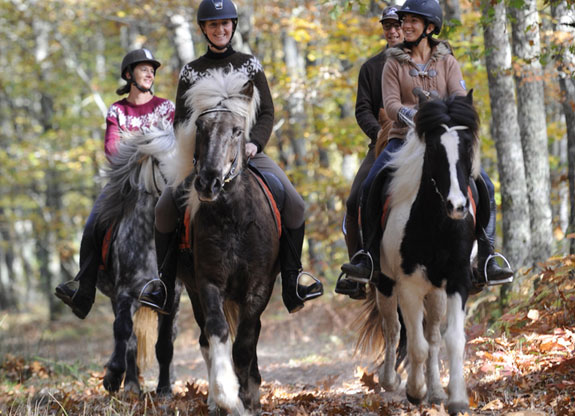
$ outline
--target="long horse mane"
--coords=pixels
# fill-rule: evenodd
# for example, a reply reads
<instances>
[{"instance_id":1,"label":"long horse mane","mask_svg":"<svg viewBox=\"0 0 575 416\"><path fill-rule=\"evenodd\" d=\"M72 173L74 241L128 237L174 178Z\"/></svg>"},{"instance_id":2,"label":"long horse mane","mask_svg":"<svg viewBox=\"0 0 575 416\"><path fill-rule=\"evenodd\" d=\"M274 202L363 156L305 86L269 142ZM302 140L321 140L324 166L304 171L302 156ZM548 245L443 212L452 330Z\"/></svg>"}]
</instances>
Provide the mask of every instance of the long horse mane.
<instances>
[{"instance_id":1,"label":"long horse mane","mask_svg":"<svg viewBox=\"0 0 575 416\"><path fill-rule=\"evenodd\" d=\"M120 218L125 210L133 207L137 200L138 192L145 192L157 196L158 191L157 187L165 185L155 183L154 169L158 169L164 173L173 157L175 149L175 138L172 126L166 122L145 131L122 131L116 153L109 158L105 171L105 175L108 180L105 194L99 208L99 219L105 223L109 223ZM155 168L154 163L160 164Z\"/></svg>"},{"instance_id":2,"label":"long horse mane","mask_svg":"<svg viewBox=\"0 0 575 416\"><path fill-rule=\"evenodd\" d=\"M425 136L435 132L444 132L442 125L451 126L464 126L468 128L473 137L472 154L472 176L477 177L480 173L480 158L478 133L479 125L479 117L470 97L462 96L452 96L445 99L432 100L424 104L418 112L416 116L414 129L410 129L407 135L405 144L395 153L388 165L396 171L394 178L390 186L390 192L393 196L391 203L392 207L414 197L418 190L422 173L425 149Z\"/></svg>"},{"instance_id":3,"label":"long horse mane","mask_svg":"<svg viewBox=\"0 0 575 416\"><path fill-rule=\"evenodd\" d=\"M229 67L208 70L207 75L196 82L184 95L186 108L192 110L187 120L176 129L177 147L176 158L170 169L169 176L173 186L180 184L193 170L194 166L193 161L195 150L196 121L203 112L218 107L225 108L246 119L244 133L247 140L249 137L249 133L255 121L260 102L260 97L257 88L253 87L253 96L250 98L241 93L247 83L251 82L248 76L241 72L235 71L231 65Z\"/></svg>"}]
</instances>

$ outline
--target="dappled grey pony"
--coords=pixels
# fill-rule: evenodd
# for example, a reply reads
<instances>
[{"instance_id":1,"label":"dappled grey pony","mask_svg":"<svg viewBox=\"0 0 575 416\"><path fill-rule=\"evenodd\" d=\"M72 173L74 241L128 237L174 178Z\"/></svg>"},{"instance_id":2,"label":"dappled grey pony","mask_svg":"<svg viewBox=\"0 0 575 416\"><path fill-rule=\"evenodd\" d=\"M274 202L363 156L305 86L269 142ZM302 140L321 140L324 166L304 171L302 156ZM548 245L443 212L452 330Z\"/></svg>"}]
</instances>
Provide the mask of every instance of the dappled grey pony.
<instances>
[{"instance_id":1,"label":"dappled grey pony","mask_svg":"<svg viewBox=\"0 0 575 416\"><path fill-rule=\"evenodd\" d=\"M190 212L193 259L193 272L177 275L184 281L192 303L195 317L201 331L199 342L208 369L209 383L208 405L211 413L229 412L235 415L249 415L257 413L260 407L259 388L261 383L256 350L261 327L260 317L269 302L278 271L279 227L270 208L270 204L253 173L247 167L245 152L246 141L259 104L259 93L247 76L241 73L213 70L208 76L196 82L187 94L186 105L193 110L185 124L176 131L178 146L174 185L187 184L187 206Z\"/></svg>"},{"instance_id":2,"label":"dappled grey pony","mask_svg":"<svg viewBox=\"0 0 575 416\"><path fill-rule=\"evenodd\" d=\"M479 175L479 143L477 134L479 123L470 92L467 97L456 97L428 102L419 109L415 122L415 129L410 131L403 147L395 154L390 167L393 171L387 198L382 195L386 209L385 227L381 244L381 270L385 276L376 293L368 298L359 340L360 349L383 348L384 361L379 371L379 382L387 391L394 391L399 387L401 379L396 370L396 349L400 343L400 330L404 324L407 343L408 375L406 389L407 397L413 403L419 403L426 398L433 403L446 401L449 413L465 412L469 406L463 371L465 342L465 305L471 285L471 259L474 254L475 226L474 201L471 197L472 177ZM439 354L442 338L440 326L445 319L446 327L443 336L446 343L449 366L448 396L440 383ZM399 307L403 320L400 324Z\"/></svg>"},{"instance_id":3,"label":"dappled grey pony","mask_svg":"<svg viewBox=\"0 0 575 416\"><path fill-rule=\"evenodd\" d=\"M124 390L141 393L138 379L137 348L144 345L143 340L138 340L134 332L133 316L141 306L138 300L139 293L147 282L158 276L155 251L154 232L155 205L167 181L163 173L173 156L174 140L171 125L155 130L139 133L133 132L125 133L118 145L117 154L111 158L107 171L108 182L99 212L98 222L112 227L113 235L107 234L111 242L105 269L100 272L97 285L101 292L110 297L115 317L114 326L114 351L107 364L103 384L107 391L117 392L124 380ZM159 375L157 393L164 395L171 394L170 368L173 354L173 342L176 336L174 322L178 307L177 302L171 315L158 315L147 307L142 310L153 314L152 318L158 320L158 337L155 347L156 357L159 364Z\"/></svg>"}]
</instances>

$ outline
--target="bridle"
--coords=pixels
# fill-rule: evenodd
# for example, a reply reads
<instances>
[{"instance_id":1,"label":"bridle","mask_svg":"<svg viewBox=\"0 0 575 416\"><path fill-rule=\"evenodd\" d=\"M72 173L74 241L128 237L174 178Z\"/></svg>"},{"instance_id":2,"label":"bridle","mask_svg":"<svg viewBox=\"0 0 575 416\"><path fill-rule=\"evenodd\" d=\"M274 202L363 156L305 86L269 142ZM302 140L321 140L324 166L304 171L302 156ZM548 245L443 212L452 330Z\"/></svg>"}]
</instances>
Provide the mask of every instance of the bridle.
<instances>
[{"instance_id":1,"label":"bridle","mask_svg":"<svg viewBox=\"0 0 575 416\"><path fill-rule=\"evenodd\" d=\"M240 150L238 149L235 156L229 171L223 178L224 184L230 182L238 176L242 171L242 169L238 169ZM198 115L198 119L203 116L208 114L220 112L233 113L233 111L225 107L219 105L215 107L204 111ZM197 159L195 154L194 156L193 163L195 168L197 165Z\"/></svg>"}]
</instances>

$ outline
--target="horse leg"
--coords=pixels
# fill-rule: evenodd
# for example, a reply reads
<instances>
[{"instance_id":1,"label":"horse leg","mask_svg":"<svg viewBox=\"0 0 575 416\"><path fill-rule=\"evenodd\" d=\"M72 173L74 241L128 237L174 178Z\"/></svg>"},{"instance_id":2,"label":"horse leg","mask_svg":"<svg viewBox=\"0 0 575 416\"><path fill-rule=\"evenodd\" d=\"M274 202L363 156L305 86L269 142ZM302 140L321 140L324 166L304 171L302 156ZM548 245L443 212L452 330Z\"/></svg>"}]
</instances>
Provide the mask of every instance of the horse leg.
<instances>
[{"instance_id":1,"label":"horse leg","mask_svg":"<svg viewBox=\"0 0 575 416\"><path fill-rule=\"evenodd\" d=\"M469 409L469 404L464 377L464 365L465 335L464 329L465 317L464 304L460 294L457 292L447 297L447 328L445 334L446 347L449 363L448 406L448 410L451 415L459 412L464 413Z\"/></svg>"},{"instance_id":2,"label":"horse leg","mask_svg":"<svg viewBox=\"0 0 575 416\"><path fill-rule=\"evenodd\" d=\"M409 364L408 376L406 388L406 394L409 401L414 404L420 404L426 394L426 388L424 372L424 365L428 355L428 344L423 333L424 303L424 299L426 294L429 289L430 284L422 272L417 272L398 281L398 290L399 302L406 329L407 337L407 345Z\"/></svg>"},{"instance_id":3,"label":"horse leg","mask_svg":"<svg viewBox=\"0 0 575 416\"><path fill-rule=\"evenodd\" d=\"M106 367L106 373L103 380L103 384L105 389L110 392L117 392L120 388L127 365L127 357L128 343L133 333L132 308L132 298L126 294L119 296L114 308L115 313L114 330L114 335L115 345L113 353Z\"/></svg>"},{"instance_id":4,"label":"horse leg","mask_svg":"<svg viewBox=\"0 0 575 416\"><path fill-rule=\"evenodd\" d=\"M155 348L156 352L156 356L159 366L159 377L156 392L159 396L168 397L172 396L171 377L171 369L174 347L174 342L177 335L177 330L175 322L179 307L179 291L176 289L176 295L174 299L173 306L169 315L158 314L158 337Z\"/></svg>"},{"instance_id":5,"label":"horse leg","mask_svg":"<svg viewBox=\"0 0 575 416\"><path fill-rule=\"evenodd\" d=\"M137 338L133 332L129 339L127 344L126 355L126 368L124 380L124 391L133 393L140 396L141 391L138 377L139 375L139 370L137 364Z\"/></svg>"},{"instance_id":6,"label":"horse leg","mask_svg":"<svg viewBox=\"0 0 575 416\"><path fill-rule=\"evenodd\" d=\"M219 290L215 285L207 284L201 292L201 298L206 318L204 328L206 337L209 343L208 361L210 366L209 375L209 393L217 405L230 411L234 414L244 415L244 408L239 396L239 385L232 361L232 345L229 328L223 310L223 299Z\"/></svg>"},{"instance_id":7,"label":"horse leg","mask_svg":"<svg viewBox=\"0 0 575 416\"><path fill-rule=\"evenodd\" d=\"M396 371L396 352L399 341L400 333L400 324L397 311L397 296L393 293L389 297L377 292L377 304L380 311L380 315L382 319L382 325L385 342L385 350L384 361L378 372L379 380L379 384L387 391L391 392L397 390L401 383L401 377Z\"/></svg>"},{"instance_id":8,"label":"horse leg","mask_svg":"<svg viewBox=\"0 0 575 416\"><path fill-rule=\"evenodd\" d=\"M436 288L431 291L425 299L425 308L426 312L425 325L425 337L429 345L429 353L427 363L427 372L428 402L435 404L439 404L446 400L447 396L441 384L439 363L440 361L439 355L442 341L440 327L446 311L446 295L444 290Z\"/></svg>"},{"instance_id":9,"label":"horse leg","mask_svg":"<svg viewBox=\"0 0 575 416\"><path fill-rule=\"evenodd\" d=\"M261 328L261 322L258 315L250 313L251 317L241 313L236 339L233 346L233 360L240 387L239 395L246 409L255 413L260 409L259 392L261 381L261 376L257 367L257 344ZM254 310L251 304L243 310Z\"/></svg>"}]
</instances>

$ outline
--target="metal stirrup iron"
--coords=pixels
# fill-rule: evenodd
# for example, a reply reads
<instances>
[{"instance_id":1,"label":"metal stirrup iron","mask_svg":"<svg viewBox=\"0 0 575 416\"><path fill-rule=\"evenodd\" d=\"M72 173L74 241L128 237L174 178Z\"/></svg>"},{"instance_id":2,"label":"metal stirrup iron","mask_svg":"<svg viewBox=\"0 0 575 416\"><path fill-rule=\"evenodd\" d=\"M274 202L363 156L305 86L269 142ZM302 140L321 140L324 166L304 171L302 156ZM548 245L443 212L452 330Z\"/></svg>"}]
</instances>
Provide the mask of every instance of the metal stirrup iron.
<instances>
[{"instance_id":1,"label":"metal stirrup iron","mask_svg":"<svg viewBox=\"0 0 575 416\"><path fill-rule=\"evenodd\" d=\"M498 280L489 280L487 274L487 269L489 261L493 260L497 258L502 258L505 263L506 263L507 267L511 270L511 266L507 259L503 255L499 253L495 252L494 254L490 254L487 258L484 265L484 271L483 269L485 281L488 286L492 286L497 285L509 283L513 282L514 276L512 275L506 279Z\"/></svg>"},{"instance_id":2,"label":"metal stirrup iron","mask_svg":"<svg viewBox=\"0 0 575 416\"><path fill-rule=\"evenodd\" d=\"M322 295L323 293L323 286L320 291L309 293L303 297L299 294L298 290L300 278L304 275L308 276L316 282L314 283L320 283L321 285L321 281L313 275L311 273L303 271L300 271L297 277L296 282L296 295L300 300L305 302L306 301L310 299L313 299Z\"/></svg>"},{"instance_id":3,"label":"metal stirrup iron","mask_svg":"<svg viewBox=\"0 0 575 416\"><path fill-rule=\"evenodd\" d=\"M353 263L355 259L359 256L365 256L369 259L369 263L371 267L369 278L364 278L355 276L342 272L342 274L346 275L345 279L349 280L363 284L372 283L375 269L374 264L373 258L369 251L361 250L354 254L350 260L350 263L354 264Z\"/></svg>"},{"instance_id":4,"label":"metal stirrup iron","mask_svg":"<svg viewBox=\"0 0 575 416\"><path fill-rule=\"evenodd\" d=\"M144 285L140 292L138 299L139 302L154 309L158 308L158 305L156 305L142 299L142 295L148 286L153 282L159 281L161 284L164 291L165 296L164 297L164 301L161 307L162 310L166 310L165 309L167 302L167 288L165 284L161 279L157 278L149 281Z\"/></svg>"}]
</instances>

